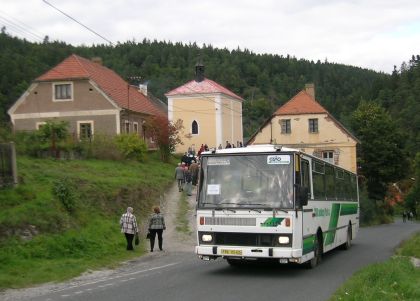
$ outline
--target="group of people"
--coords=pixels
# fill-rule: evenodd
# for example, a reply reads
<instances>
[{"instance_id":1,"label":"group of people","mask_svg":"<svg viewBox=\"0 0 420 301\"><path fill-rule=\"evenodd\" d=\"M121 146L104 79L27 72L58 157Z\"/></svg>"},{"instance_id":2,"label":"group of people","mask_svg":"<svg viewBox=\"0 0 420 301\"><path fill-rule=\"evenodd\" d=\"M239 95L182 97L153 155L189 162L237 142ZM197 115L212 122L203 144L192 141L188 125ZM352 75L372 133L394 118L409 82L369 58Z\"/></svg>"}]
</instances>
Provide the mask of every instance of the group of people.
<instances>
[{"instance_id":1,"label":"group of people","mask_svg":"<svg viewBox=\"0 0 420 301\"><path fill-rule=\"evenodd\" d=\"M149 219L148 224L148 237L150 240L150 252L153 252L154 249L156 234L158 238L158 244L159 250L163 251L163 232L166 228L164 217L160 211L160 207L156 206L153 208L153 212ZM138 235L139 231L135 215L133 213L133 207L128 207L125 213L121 215L120 222L121 232L124 233L126 239L127 245L126 249L130 251L134 250L133 243L133 239L139 240Z\"/></svg>"},{"instance_id":2,"label":"group of people","mask_svg":"<svg viewBox=\"0 0 420 301\"><path fill-rule=\"evenodd\" d=\"M192 185L196 186L198 181L199 171L199 164L197 163L195 157L190 161L185 162L182 160L175 169L175 178L177 182L178 186L179 192L184 191L188 196L192 196Z\"/></svg>"},{"instance_id":3,"label":"group of people","mask_svg":"<svg viewBox=\"0 0 420 301\"><path fill-rule=\"evenodd\" d=\"M403 211L402 215L403 219L403 222L406 222L407 218L409 221L412 220L414 217L414 215L412 211Z\"/></svg>"},{"instance_id":4,"label":"group of people","mask_svg":"<svg viewBox=\"0 0 420 301\"><path fill-rule=\"evenodd\" d=\"M226 141L225 148L225 149L232 148L239 148L243 147L243 143L241 141L237 141L235 147L235 143L232 143L232 144L228 141ZM219 144L218 149L223 149L223 148L222 144Z\"/></svg>"},{"instance_id":5,"label":"group of people","mask_svg":"<svg viewBox=\"0 0 420 301\"><path fill-rule=\"evenodd\" d=\"M225 148L225 149L232 148L240 148L244 147L243 143L241 141L237 141L236 144L233 142L231 143L227 140L224 147L223 146L220 142L219 146L216 148L219 149L219 150ZM198 158L200 156L202 152L210 150L207 144L202 144L197 154ZM194 156L196 155L194 149L195 149L194 145L188 148L188 154L193 154Z\"/></svg>"}]
</instances>

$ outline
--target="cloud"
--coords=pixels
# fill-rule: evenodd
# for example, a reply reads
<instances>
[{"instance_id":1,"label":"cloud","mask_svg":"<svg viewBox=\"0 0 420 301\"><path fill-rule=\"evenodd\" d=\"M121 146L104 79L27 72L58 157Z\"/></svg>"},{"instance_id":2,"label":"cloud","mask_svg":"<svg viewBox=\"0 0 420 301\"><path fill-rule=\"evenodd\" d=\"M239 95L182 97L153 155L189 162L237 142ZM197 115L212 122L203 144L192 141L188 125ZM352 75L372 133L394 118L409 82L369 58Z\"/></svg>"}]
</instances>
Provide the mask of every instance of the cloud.
<instances>
[{"instance_id":1,"label":"cloud","mask_svg":"<svg viewBox=\"0 0 420 301\"><path fill-rule=\"evenodd\" d=\"M358 1L306 0L302 1L248 0L216 0L200 1L152 0L133 1L113 0L67 1L49 0L51 3L110 40L122 42L133 39L140 41L145 38L178 42L193 42L211 44L216 47L234 49L238 47L247 48L258 53L288 54L304 59L323 61L326 57L331 62L343 63L382 71L391 72L394 64L398 66L414 54L418 54L420 35L420 1L409 0L395 1L384 0ZM39 0L16 1L12 0L3 0L0 16L2 11L15 16L33 28L55 39L61 40L74 44L107 43Z\"/></svg>"}]
</instances>

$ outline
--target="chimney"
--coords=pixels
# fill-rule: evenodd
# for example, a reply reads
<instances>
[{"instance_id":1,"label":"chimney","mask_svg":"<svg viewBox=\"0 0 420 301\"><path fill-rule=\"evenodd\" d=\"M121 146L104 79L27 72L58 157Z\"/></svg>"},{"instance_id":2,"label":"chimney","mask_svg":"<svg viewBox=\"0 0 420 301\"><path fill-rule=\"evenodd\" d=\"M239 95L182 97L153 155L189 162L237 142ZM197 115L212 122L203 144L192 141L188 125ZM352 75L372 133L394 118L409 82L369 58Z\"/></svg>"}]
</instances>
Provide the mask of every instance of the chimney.
<instances>
[{"instance_id":1,"label":"chimney","mask_svg":"<svg viewBox=\"0 0 420 301\"><path fill-rule=\"evenodd\" d=\"M92 56L91 61L100 65L101 65L103 64L102 59L101 57L93 57Z\"/></svg>"},{"instance_id":2,"label":"chimney","mask_svg":"<svg viewBox=\"0 0 420 301\"><path fill-rule=\"evenodd\" d=\"M200 62L198 62L195 66L195 80L196 82L200 82L204 80L204 65Z\"/></svg>"},{"instance_id":3,"label":"chimney","mask_svg":"<svg viewBox=\"0 0 420 301\"><path fill-rule=\"evenodd\" d=\"M147 96L147 83L145 84L139 84L139 93L140 91L143 95Z\"/></svg>"},{"instance_id":4,"label":"chimney","mask_svg":"<svg viewBox=\"0 0 420 301\"><path fill-rule=\"evenodd\" d=\"M315 99L315 88L314 83L307 83L309 84L305 84L305 92L307 93Z\"/></svg>"}]
</instances>

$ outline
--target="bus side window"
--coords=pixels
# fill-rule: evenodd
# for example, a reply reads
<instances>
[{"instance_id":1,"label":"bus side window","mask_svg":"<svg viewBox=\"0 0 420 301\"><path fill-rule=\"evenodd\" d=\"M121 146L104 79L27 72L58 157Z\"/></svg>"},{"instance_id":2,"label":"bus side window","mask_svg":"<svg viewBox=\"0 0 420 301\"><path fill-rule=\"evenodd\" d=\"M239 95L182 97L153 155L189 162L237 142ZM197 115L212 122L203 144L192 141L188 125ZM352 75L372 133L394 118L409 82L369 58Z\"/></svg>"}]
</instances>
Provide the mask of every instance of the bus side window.
<instances>
[{"instance_id":1,"label":"bus side window","mask_svg":"<svg viewBox=\"0 0 420 301\"><path fill-rule=\"evenodd\" d=\"M313 189L314 199L319 200L325 200L325 165L323 162L317 161L313 161L312 175L313 181Z\"/></svg>"},{"instance_id":2,"label":"bus side window","mask_svg":"<svg viewBox=\"0 0 420 301\"><path fill-rule=\"evenodd\" d=\"M302 160L301 163L301 184L302 186L307 188L308 190L308 195L310 199L311 191L310 179L309 170L309 162L306 160Z\"/></svg>"}]
</instances>

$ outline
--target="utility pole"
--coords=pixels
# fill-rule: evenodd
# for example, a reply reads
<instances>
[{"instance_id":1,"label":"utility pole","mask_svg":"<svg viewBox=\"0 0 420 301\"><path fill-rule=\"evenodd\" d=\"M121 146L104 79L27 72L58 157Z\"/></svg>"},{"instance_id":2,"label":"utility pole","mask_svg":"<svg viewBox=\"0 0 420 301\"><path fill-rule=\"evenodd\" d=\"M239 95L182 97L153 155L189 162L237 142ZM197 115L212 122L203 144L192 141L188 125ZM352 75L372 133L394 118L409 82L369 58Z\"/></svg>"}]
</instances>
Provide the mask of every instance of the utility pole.
<instances>
[{"instance_id":1,"label":"utility pole","mask_svg":"<svg viewBox=\"0 0 420 301\"><path fill-rule=\"evenodd\" d=\"M129 125L130 128L130 86L131 86L130 82L134 82L134 81L138 82L140 81L142 77L140 76L128 76L127 79L127 117ZM124 130L125 128L125 123L124 125Z\"/></svg>"}]
</instances>

